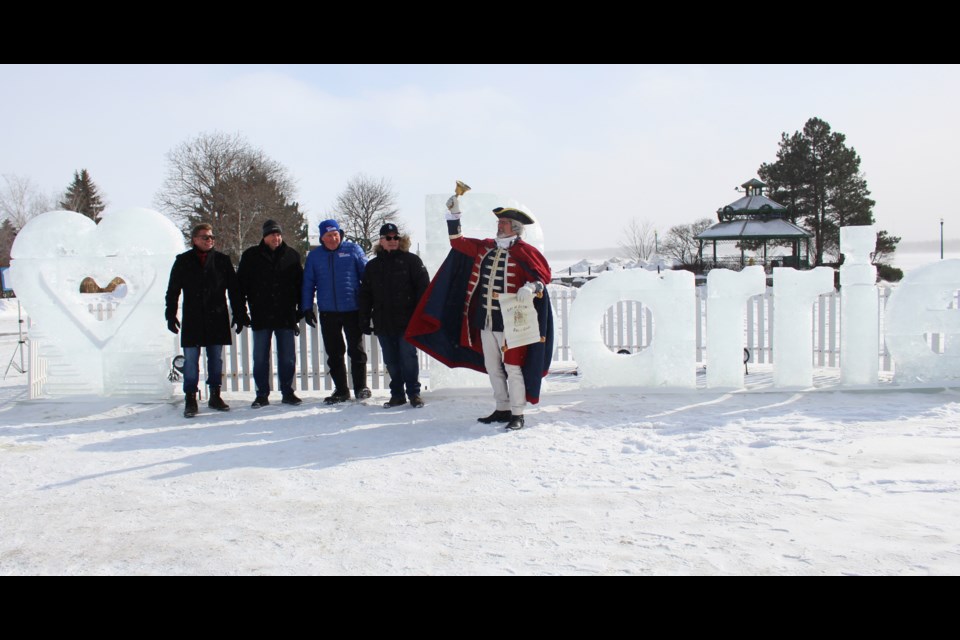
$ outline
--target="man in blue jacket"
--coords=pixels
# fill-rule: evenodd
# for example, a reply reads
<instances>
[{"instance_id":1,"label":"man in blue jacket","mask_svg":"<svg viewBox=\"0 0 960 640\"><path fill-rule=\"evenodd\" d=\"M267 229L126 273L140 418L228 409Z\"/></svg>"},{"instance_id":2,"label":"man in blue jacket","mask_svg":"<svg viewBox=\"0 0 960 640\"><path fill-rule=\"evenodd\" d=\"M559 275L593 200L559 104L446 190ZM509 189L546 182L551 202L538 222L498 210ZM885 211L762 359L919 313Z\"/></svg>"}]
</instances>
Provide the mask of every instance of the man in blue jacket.
<instances>
[{"instance_id":1,"label":"man in blue jacket","mask_svg":"<svg viewBox=\"0 0 960 640\"><path fill-rule=\"evenodd\" d=\"M354 391L357 399L367 399L372 394L366 384L366 368L367 356L363 347L363 334L360 327L358 307L358 293L366 262L365 252L356 243L342 240L344 235L335 219L320 222L321 245L309 253L304 270L301 306L307 324L316 328L317 316L314 311L314 298L319 312L320 326L329 371L335 386L334 393L324 400L328 404L344 402L350 398L344 357L345 351L350 357Z\"/></svg>"}]
</instances>

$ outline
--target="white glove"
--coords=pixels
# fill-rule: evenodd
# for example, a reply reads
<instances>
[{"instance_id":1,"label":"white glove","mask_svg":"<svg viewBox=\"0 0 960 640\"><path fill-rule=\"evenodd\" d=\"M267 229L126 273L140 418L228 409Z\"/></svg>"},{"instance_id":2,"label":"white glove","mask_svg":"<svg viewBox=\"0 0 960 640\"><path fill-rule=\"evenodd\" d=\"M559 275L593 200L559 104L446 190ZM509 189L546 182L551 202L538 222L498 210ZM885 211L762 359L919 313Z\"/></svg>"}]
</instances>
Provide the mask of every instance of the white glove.
<instances>
[{"instance_id":1,"label":"white glove","mask_svg":"<svg viewBox=\"0 0 960 640\"><path fill-rule=\"evenodd\" d=\"M528 283L517 290L517 301L523 304L530 302L533 298L536 292L537 288L535 283Z\"/></svg>"},{"instance_id":2,"label":"white glove","mask_svg":"<svg viewBox=\"0 0 960 640\"><path fill-rule=\"evenodd\" d=\"M449 198L446 203L446 206L451 215L459 216L461 212L459 204L459 197L455 195Z\"/></svg>"}]
</instances>

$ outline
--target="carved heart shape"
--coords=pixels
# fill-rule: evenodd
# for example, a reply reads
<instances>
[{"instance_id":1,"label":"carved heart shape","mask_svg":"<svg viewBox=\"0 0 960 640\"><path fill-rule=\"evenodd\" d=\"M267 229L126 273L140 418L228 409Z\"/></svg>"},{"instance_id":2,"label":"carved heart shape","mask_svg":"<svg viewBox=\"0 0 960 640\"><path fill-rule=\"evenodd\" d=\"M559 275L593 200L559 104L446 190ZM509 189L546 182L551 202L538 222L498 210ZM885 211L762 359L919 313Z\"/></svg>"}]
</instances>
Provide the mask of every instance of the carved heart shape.
<instances>
[{"instance_id":1,"label":"carved heart shape","mask_svg":"<svg viewBox=\"0 0 960 640\"><path fill-rule=\"evenodd\" d=\"M40 265L40 284L44 292L52 299L61 303L61 308L92 343L101 349L120 331L132 313L143 300L148 297L157 280L155 268L148 264L138 266L135 276L120 276L127 285L121 290L122 296L115 293L99 293L95 294L81 293L81 283L87 279L110 281L112 276L79 276L87 270L64 274L56 263ZM97 260L107 263L114 263L118 266L106 272L114 272L118 269L129 269L126 257L105 258L92 256ZM75 262L75 258L68 261Z\"/></svg>"},{"instance_id":2,"label":"carved heart shape","mask_svg":"<svg viewBox=\"0 0 960 640\"><path fill-rule=\"evenodd\" d=\"M145 208L105 212L100 225L76 212L54 211L35 217L20 231L13 246L11 272L15 290L31 320L30 335L50 362L48 378L62 380L61 388L113 392L124 380L147 376L133 371L141 360L150 372L164 370L153 361L171 357L170 338L163 319L164 293L160 275L168 271L176 254L183 250L183 238L172 222L157 212Z\"/></svg>"}]
</instances>

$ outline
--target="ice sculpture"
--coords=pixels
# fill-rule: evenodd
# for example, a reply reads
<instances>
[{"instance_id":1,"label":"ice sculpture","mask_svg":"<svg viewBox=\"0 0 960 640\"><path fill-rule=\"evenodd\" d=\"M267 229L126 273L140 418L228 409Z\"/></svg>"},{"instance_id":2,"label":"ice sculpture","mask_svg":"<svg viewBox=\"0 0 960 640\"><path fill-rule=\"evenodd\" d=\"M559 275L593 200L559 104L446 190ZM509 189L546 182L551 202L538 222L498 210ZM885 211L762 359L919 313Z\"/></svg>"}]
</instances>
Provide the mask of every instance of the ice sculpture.
<instances>
[{"instance_id":1,"label":"ice sculpture","mask_svg":"<svg viewBox=\"0 0 960 640\"><path fill-rule=\"evenodd\" d=\"M462 232L466 237L491 238L496 236L498 219L491 211L498 207L514 207L530 213L529 209L514 199L495 194L470 191L460 198ZM420 255L432 278L450 250L449 236L445 216L447 212L445 203L452 193L452 188L450 193L427 195L425 204L426 242ZM430 389L455 388L474 388L489 387L490 383L487 375L463 368L452 369L431 358L430 365ZM523 239L544 252L543 230L537 217L538 223L526 226Z\"/></svg>"},{"instance_id":2,"label":"ice sculpture","mask_svg":"<svg viewBox=\"0 0 960 640\"><path fill-rule=\"evenodd\" d=\"M791 268L773 268L774 316L773 335L774 365L773 384L778 387L810 387L813 381L813 369L811 352L813 323L812 318L812 306L819 295L833 291L834 281L834 270L827 267L818 267L809 271L801 271Z\"/></svg>"},{"instance_id":3,"label":"ice sculpture","mask_svg":"<svg viewBox=\"0 0 960 640\"><path fill-rule=\"evenodd\" d=\"M80 213L65 211L50 211L30 220L18 234L12 248L11 273L17 295L31 318L30 343L48 361L44 394L51 397L87 394L164 398L170 396L171 386L167 379L170 359L178 350L176 338L167 331L164 320L164 294L173 258L185 248L182 234L171 221L158 212L147 209L106 210L99 225Z\"/></svg>"},{"instance_id":4,"label":"ice sculpture","mask_svg":"<svg viewBox=\"0 0 960 640\"><path fill-rule=\"evenodd\" d=\"M879 371L879 327L878 320L879 302L876 284L876 267L871 264L871 256L876 246L876 230L874 226L852 226L840 228L840 248L845 260L840 269L841 319L841 385L871 385L877 383Z\"/></svg>"},{"instance_id":5,"label":"ice sculpture","mask_svg":"<svg viewBox=\"0 0 960 640\"><path fill-rule=\"evenodd\" d=\"M496 236L498 219L491 211L498 207L514 207L529 213L539 222L525 227L523 239L536 247L544 253L544 240L543 229L539 218L527 207L514 199L491 193L479 193L471 190L460 198L461 218L461 225L464 236L478 238L492 238ZM449 238L445 216L447 212L445 203L452 193L451 189L451 193L427 195L425 204L426 240L421 256L432 277L450 250Z\"/></svg>"},{"instance_id":6,"label":"ice sculpture","mask_svg":"<svg viewBox=\"0 0 960 640\"><path fill-rule=\"evenodd\" d=\"M766 277L762 266L749 266L739 272L723 269L714 269L709 272L707 282L707 387L742 387L744 383L743 353L744 345L744 315L746 303L750 297L765 293Z\"/></svg>"},{"instance_id":7,"label":"ice sculpture","mask_svg":"<svg viewBox=\"0 0 960 640\"><path fill-rule=\"evenodd\" d=\"M888 348L894 358L895 366L894 381L900 384L956 383L960 378L960 311L953 302L960 283L960 260L952 259L932 263L908 273L892 294L887 306L885 334ZM928 341L928 334L939 334L944 341L943 353L934 353Z\"/></svg>"},{"instance_id":8,"label":"ice sculpture","mask_svg":"<svg viewBox=\"0 0 960 640\"><path fill-rule=\"evenodd\" d=\"M625 386L656 386L686 388L695 388L695 302L694 275L686 271L669 271L659 274L643 270L607 271L581 287L570 314L570 339L574 357L583 375L583 386L588 387ZM601 324L606 310L618 301L640 300L652 310L654 321L654 335L650 346L638 354L626 355L615 354L605 346L601 333Z\"/></svg>"}]
</instances>

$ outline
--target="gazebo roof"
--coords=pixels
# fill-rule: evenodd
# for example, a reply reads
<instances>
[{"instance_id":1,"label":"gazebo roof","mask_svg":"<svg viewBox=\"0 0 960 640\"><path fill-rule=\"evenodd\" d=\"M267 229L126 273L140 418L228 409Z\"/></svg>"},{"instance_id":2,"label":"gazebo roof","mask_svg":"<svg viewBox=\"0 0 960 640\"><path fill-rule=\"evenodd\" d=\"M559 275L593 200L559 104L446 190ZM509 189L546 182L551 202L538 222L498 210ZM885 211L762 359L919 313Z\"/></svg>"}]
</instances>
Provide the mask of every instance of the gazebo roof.
<instances>
[{"instance_id":1,"label":"gazebo roof","mask_svg":"<svg viewBox=\"0 0 960 640\"><path fill-rule=\"evenodd\" d=\"M756 214L760 215L778 212L785 215L787 208L783 205L772 200L761 194L751 193L718 210L717 214Z\"/></svg>"},{"instance_id":2,"label":"gazebo roof","mask_svg":"<svg viewBox=\"0 0 960 640\"><path fill-rule=\"evenodd\" d=\"M754 178L741 185L746 192L745 196L725 206L717 211L719 222L696 236L700 241L721 240L739 240L743 239L758 240L789 240L814 237L812 234L788 220L788 208L763 195L764 183Z\"/></svg>"},{"instance_id":3,"label":"gazebo roof","mask_svg":"<svg viewBox=\"0 0 960 640\"><path fill-rule=\"evenodd\" d=\"M718 219L722 222L745 217L769 216L786 217L788 212L787 207L763 195L763 191L766 185L754 177L741 185L747 195L717 210Z\"/></svg>"},{"instance_id":4,"label":"gazebo roof","mask_svg":"<svg viewBox=\"0 0 960 640\"><path fill-rule=\"evenodd\" d=\"M743 239L756 240L789 239L798 239L814 237L811 233L781 217L774 216L772 217L751 217L719 222L696 236L697 239L706 241L713 240L739 240Z\"/></svg>"}]
</instances>

